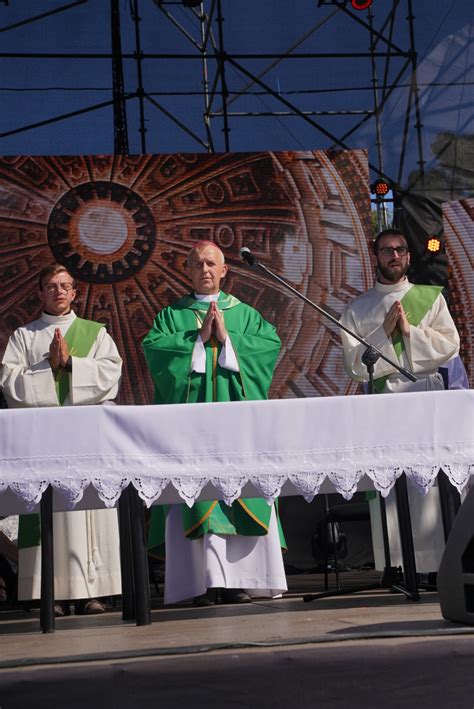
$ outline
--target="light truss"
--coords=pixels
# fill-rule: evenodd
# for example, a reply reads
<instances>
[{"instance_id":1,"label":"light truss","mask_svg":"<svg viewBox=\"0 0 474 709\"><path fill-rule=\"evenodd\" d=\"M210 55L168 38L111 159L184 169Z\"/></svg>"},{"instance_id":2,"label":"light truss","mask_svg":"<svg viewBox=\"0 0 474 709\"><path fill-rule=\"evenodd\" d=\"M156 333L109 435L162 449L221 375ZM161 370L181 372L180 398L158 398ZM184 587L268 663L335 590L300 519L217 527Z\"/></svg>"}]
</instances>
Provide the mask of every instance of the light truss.
<instances>
[{"instance_id":1,"label":"light truss","mask_svg":"<svg viewBox=\"0 0 474 709\"><path fill-rule=\"evenodd\" d=\"M134 51L122 51L124 4L116 0L110 0L110 26L111 52L16 52L0 52L0 58L73 61L110 60L112 67L111 99L14 127L0 134L3 138L113 106L114 152L128 152L130 123L127 119L127 104L138 103L136 128L140 136L140 153L149 151L147 119L151 111L158 111L179 130L187 134L200 150L211 152L237 150L232 141L232 128L238 121L272 117L281 122L298 120L325 140L330 147L350 149L354 138L363 127L372 126L377 156L369 162L374 175L388 179L398 193L402 195L408 133L416 130L420 182L424 179L423 127L420 111L412 0L375 1L366 12L353 11L349 3L339 0L320 0L315 8L315 23L282 53L259 51L240 52L229 51L224 12L231 12L231 0L204 0L197 5L179 0L129 0L133 35L126 37L128 46L134 44ZM357 109L349 105L329 109L316 105L310 111L300 99L313 93L317 104L319 89L321 94L352 89L349 80L347 87L319 87L317 81L306 89L279 91L272 84L271 77L276 67L306 65L311 64L317 77L319 63L328 60L345 64L349 78L356 60L364 60L365 74L360 74L361 82L372 86L370 103ZM157 90L144 75L144 65L152 62L156 65L173 60L177 67L191 65L196 84L190 91L178 88L173 96L184 97L192 94L202 97L202 112L183 116L168 106L165 99L173 92ZM403 133L400 145L397 175L385 173L381 121L388 102L396 90L407 85L408 89ZM333 24L342 18L351 25L362 29L366 44L348 52L341 46L330 52L302 52L302 46L319 32L329 32ZM180 38L179 49L185 44L190 50L158 52L142 48L143 20L140 13L151 10ZM20 26L41 21L52 14L69 11L89 0L75 0L49 11L0 27L0 32L16 29ZM133 90L126 90L124 63L135 66L136 85ZM264 97L272 102L272 107L250 108L244 100ZM396 28L405 25L406 45L395 40ZM338 127L323 122L327 117L338 117Z\"/></svg>"}]
</instances>

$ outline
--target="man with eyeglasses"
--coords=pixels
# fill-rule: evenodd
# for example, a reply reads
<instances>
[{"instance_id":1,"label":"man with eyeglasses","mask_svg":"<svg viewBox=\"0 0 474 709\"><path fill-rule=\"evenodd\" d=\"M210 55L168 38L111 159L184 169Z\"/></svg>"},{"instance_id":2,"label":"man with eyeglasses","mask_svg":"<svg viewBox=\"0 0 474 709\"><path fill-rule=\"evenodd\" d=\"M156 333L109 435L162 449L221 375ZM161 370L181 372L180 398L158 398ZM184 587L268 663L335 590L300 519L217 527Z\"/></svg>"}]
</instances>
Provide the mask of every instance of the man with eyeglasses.
<instances>
[{"instance_id":1,"label":"man with eyeglasses","mask_svg":"<svg viewBox=\"0 0 474 709\"><path fill-rule=\"evenodd\" d=\"M439 367L459 353L459 336L442 293L442 288L437 286L414 285L405 277L411 261L407 242L403 234L395 229L388 229L379 233L373 243L373 259L378 277L373 288L351 302L342 313L341 323L365 339L389 358L416 374L417 382L410 382L388 363L381 359L374 366L376 393L434 390L444 389L443 377L438 372ZM361 360L366 348L341 330L345 367L350 377L358 381L368 381L367 369Z\"/></svg>"},{"instance_id":2,"label":"man with eyeglasses","mask_svg":"<svg viewBox=\"0 0 474 709\"><path fill-rule=\"evenodd\" d=\"M410 263L410 254L405 236L397 229L388 229L379 233L373 243L373 261L376 268L377 278L374 287L351 302L342 313L341 323L365 339L389 358L415 374L418 381L410 382L391 365L379 358L374 368L374 385L377 393L391 393L437 390L444 390L444 380L437 368L456 357L459 351L459 335L439 286L413 285L406 276ZM433 487L424 498L410 486L409 495L417 569L421 574L437 571L444 547L444 538L437 487ZM362 357L366 347L341 330L345 368L351 378L366 383L368 376ZM388 526L396 525L395 499L393 490L386 500ZM401 563L400 556L395 560L392 552L392 563Z\"/></svg>"},{"instance_id":3,"label":"man with eyeglasses","mask_svg":"<svg viewBox=\"0 0 474 709\"><path fill-rule=\"evenodd\" d=\"M101 404L116 398L121 376L122 361L115 344L102 324L79 318L70 308L76 296L75 281L65 267L57 263L46 267L40 272L38 294L43 310L40 318L16 330L9 339L0 370L0 386L9 408L39 407ZM69 601L76 601L76 614L95 614L104 612L105 608L99 597L121 594L117 510L96 510L54 513L54 554L55 584L56 616L69 615ZM18 600L33 600L41 596L39 515L20 516L19 535L19 567Z\"/></svg>"}]
</instances>

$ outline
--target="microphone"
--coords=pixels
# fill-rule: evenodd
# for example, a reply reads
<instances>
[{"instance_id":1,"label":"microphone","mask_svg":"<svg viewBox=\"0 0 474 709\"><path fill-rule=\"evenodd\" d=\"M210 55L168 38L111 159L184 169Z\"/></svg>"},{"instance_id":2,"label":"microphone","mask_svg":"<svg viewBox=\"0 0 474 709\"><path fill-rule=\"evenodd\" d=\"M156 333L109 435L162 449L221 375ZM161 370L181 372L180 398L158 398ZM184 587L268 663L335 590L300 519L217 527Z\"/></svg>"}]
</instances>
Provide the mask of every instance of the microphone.
<instances>
[{"instance_id":1,"label":"microphone","mask_svg":"<svg viewBox=\"0 0 474 709\"><path fill-rule=\"evenodd\" d=\"M252 266L258 263L256 257L252 253L249 248L243 246L240 250L240 255L242 260L246 262L249 266Z\"/></svg>"}]
</instances>

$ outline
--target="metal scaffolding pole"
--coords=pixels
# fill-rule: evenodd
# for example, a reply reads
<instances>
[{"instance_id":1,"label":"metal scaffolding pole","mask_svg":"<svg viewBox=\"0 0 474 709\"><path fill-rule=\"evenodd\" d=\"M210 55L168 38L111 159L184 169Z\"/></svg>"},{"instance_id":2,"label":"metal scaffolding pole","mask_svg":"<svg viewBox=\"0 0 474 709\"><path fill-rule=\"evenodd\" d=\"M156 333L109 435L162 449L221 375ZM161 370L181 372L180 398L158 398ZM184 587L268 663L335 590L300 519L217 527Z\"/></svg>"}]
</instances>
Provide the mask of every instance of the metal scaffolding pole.
<instances>
[{"instance_id":1,"label":"metal scaffolding pole","mask_svg":"<svg viewBox=\"0 0 474 709\"><path fill-rule=\"evenodd\" d=\"M232 123L237 120L273 117L281 123L298 118L315 129L334 145L350 149L358 132L365 126L373 126L376 159L371 161L371 169L377 175L389 179L399 193L403 193L402 181L411 115L414 110L419 170L418 188L424 184L423 126L420 107L412 0L394 0L378 12L376 24L374 14L352 10L349 3L342 0L319 0L314 11L330 6L330 11L281 52L228 51L224 29L224 12L234 8L227 0L204 0L196 7L177 0L155 0L141 9L149 13L151 7L192 47L187 53L176 43L176 51L156 52L149 42L145 50L142 40L143 23L140 14L139 0L129 0L134 37L127 37L127 47L134 42L135 51L122 51L119 8L120 0L111 0L111 51L73 52L34 52L28 51L0 52L0 57L20 61L32 58L42 61L58 59L74 62L111 59L113 68L114 152L129 152L130 115L140 136L140 152L147 153L147 120L145 116L145 98L184 133L208 152L223 150L210 126L218 116L222 121L223 149L230 150ZM317 69L318 62L330 59L348 63L348 75L352 73L353 60L371 62L366 82L373 81L370 104L358 110L339 106L335 109L311 111L297 102L296 96L314 92L315 86L298 91L276 92L271 89L271 81L263 82L262 78L284 62L312 62ZM387 100L398 89L408 92L405 110L405 129L401 140L398 175L386 175L383 157L383 118ZM342 19L369 33L369 51L358 45L354 51L343 51L337 45L332 52L302 51L304 46L319 31L327 31L331 24ZM192 77L193 65L200 63L200 71L195 74L198 85L195 90L180 88L173 92L154 89L142 71L145 62L185 62L191 70L186 74ZM109 105L106 100L48 118L4 129L0 139L103 108ZM202 95L203 109L200 117L195 111L179 112L179 104L165 106L158 98L166 95L181 96ZM87 0L74 0L53 11L33 16L0 28L0 32L5 32L64 11L72 12ZM266 105L249 110L248 98L261 94L280 101L289 110L277 111ZM137 86L127 92L124 65L128 60L136 64ZM159 123L153 132L154 151L162 144L169 150L169 142L165 142L163 129ZM138 98L137 116L130 112L127 120L126 101ZM338 116L338 124L316 122L310 117ZM244 85L230 86L229 77L235 85L234 74L229 74L230 65L236 70L236 80L246 77ZM230 103L247 100L244 110L229 111ZM411 79L408 90L402 77L411 67ZM406 26L406 42L394 29ZM283 97L290 94L296 97L291 103ZM385 60L382 74L378 63L379 59ZM218 96L220 107L212 109ZM354 89L348 81L347 93Z\"/></svg>"},{"instance_id":2,"label":"metal scaffolding pole","mask_svg":"<svg viewBox=\"0 0 474 709\"><path fill-rule=\"evenodd\" d=\"M119 0L111 0L111 19L112 53L113 55L112 62L114 112L114 154L128 154L129 150L127 121L124 85L123 64L121 42L120 11L119 6Z\"/></svg>"}]
</instances>

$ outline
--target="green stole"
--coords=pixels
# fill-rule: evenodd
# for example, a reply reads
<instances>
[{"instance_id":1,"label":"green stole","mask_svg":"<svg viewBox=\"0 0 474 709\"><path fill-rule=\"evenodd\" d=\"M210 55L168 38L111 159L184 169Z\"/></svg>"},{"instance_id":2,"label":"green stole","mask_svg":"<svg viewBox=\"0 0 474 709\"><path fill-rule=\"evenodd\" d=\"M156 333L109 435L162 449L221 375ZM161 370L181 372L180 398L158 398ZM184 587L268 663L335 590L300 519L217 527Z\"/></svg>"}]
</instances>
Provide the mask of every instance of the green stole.
<instances>
[{"instance_id":1,"label":"green stole","mask_svg":"<svg viewBox=\"0 0 474 709\"><path fill-rule=\"evenodd\" d=\"M69 348L70 355L77 357L86 357L95 341L100 329L105 325L76 317L68 329L64 338ZM31 514L19 516L18 549L40 546L40 514ZM70 376L66 369L60 368L54 371L55 384L59 407L63 405L70 391Z\"/></svg>"},{"instance_id":2,"label":"green stole","mask_svg":"<svg viewBox=\"0 0 474 709\"><path fill-rule=\"evenodd\" d=\"M413 285L400 301L404 309L408 322L412 325L417 326L438 298L443 289L441 286ZM403 336L397 327L391 338L394 349L398 360L405 349L405 345ZM375 393L382 393L389 375L378 378L374 380Z\"/></svg>"}]
</instances>

